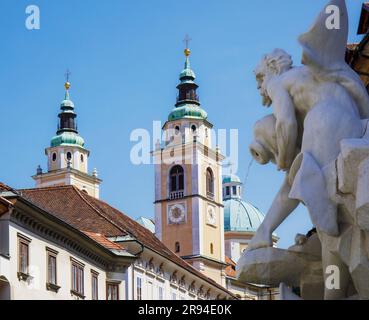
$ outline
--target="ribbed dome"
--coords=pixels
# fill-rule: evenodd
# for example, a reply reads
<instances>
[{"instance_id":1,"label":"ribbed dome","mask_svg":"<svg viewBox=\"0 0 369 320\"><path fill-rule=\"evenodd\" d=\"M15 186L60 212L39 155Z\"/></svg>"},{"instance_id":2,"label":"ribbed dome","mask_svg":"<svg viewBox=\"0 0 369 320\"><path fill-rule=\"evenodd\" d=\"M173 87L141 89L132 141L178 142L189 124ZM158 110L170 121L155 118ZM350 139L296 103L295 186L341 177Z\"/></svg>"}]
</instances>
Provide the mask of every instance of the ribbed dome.
<instances>
[{"instance_id":1,"label":"ribbed dome","mask_svg":"<svg viewBox=\"0 0 369 320\"><path fill-rule=\"evenodd\" d=\"M169 114L168 119L170 121L176 120L184 118L202 119L203 120L207 119L207 112L197 105L191 104L186 104L181 106L180 106L173 109L171 113Z\"/></svg>"},{"instance_id":2,"label":"ribbed dome","mask_svg":"<svg viewBox=\"0 0 369 320\"><path fill-rule=\"evenodd\" d=\"M249 203L242 200L238 198L232 198L224 201L224 227L225 231L234 231L238 232L243 231L256 231L262 222L264 218L263 213L255 207Z\"/></svg>"},{"instance_id":3,"label":"ribbed dome","mask_svg":"<svg viewBox=\"0 0 369 320\"><path fill-rule=\"evenodd\" d=\"M68 108L74 108L74 103L68 98L67 98L61 102L61 107L62 109L67 107Z\"/></svg>"},{"instance_id":4,"label":"ribbed dome","mask_svg":"<svg viewBox=\"0 0 369 320\"><path fill-rule=\"evenodd\" d=\"M184 79L185 78L193 78L190 80L194 80L196 78L195 74L193 70L189 68L185 68L185 70L184 68L180 74L180 80Z\"/></svg>"},{"instance_id":5,"label":"ribbed dome","mask_svg":"<svg viewBox=\"0 0 369 320\"><path fill-rule=\"evenodd\" d=\"M64 145L68 145L84 147L85 142L83 138L79 135L73 132L64 132L60 134L53 137L51 141L51 147L55 147Z\"/></svg>"}]
</instances>

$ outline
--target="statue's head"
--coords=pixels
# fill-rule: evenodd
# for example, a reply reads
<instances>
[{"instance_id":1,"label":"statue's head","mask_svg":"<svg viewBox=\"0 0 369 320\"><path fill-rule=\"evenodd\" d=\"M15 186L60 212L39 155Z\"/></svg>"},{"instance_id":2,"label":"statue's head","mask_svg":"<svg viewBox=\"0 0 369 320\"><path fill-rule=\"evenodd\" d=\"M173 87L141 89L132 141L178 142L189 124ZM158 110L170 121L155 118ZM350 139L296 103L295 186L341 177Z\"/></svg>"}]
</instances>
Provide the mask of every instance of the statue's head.
<instances>
[{"instance_id":1,"label":"statue's head","mask_svg":"<svg viewBox=\"0 0 369 320\"><path fill-rule=\"evenodd\" d=\"M253 157L258 163L262 164L266 164L270 162L276 163L276 160L278 153L276 134L275 127L276 129L276 121L275 116L272 114L267 116L256 122L254 126L254 140L249 147L249 149Z\"/></svg>"},{"instance_id":2,"label":"statue's head","mask_svg":"<svg viewBox=\"0 0 369 320\"><path fill-rule=\"evenodd\" d=\"M270 54L264 55L260 62L254 71L258 85L258 88L263 99L263 105L268 107L273 103L267 92L266 85L269 79L275 76L278 76L291 69L293 63L290 55L281 49L274 49Z\"/></svg>"}]
</instances>

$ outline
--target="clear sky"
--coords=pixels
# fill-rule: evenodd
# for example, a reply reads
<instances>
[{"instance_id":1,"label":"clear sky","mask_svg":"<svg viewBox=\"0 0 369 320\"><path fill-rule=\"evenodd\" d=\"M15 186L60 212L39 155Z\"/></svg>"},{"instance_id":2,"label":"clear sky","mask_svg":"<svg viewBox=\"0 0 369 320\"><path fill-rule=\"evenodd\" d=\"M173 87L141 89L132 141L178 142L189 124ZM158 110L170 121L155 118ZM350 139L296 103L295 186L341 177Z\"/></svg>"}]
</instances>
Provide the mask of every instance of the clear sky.
<instances>
[{"instance_id":1,"label":"clear sky","mask_svg":"<svg viewBox=\"0 0 369 320\"><path fill-rule=\"evenodd\" d=\"M183 67L183 38L187 32L191 38L191 64L196 73L202 107L208 112L209 119L218 129L239 128L239 169L237 173L244 181L250 158L248 146L252 139L253 123L270 112L262 106L252 71L262 55L277 47L282 48L291 53L296 64L300 63L301 51L296 39L298 35L306 31L327 1L323 0L175 0L140 0L136 1L116 0L99 1L95 0L1 0L0 101L0 135L1 139L0 180L16 188L34 187L31 177L40 163L46 169L46 159L44 152L56 130L59 105L64 96L64 73L68 67L71 71L71 98L75 103L80 133L86 141L86 147L91 150L90 171L96 166L103 181L100 197L134 218L142 215L153 218L154 172L152 165L133 166L130 161L130 151L133 145L129 139L131 131L137 128L145 128L151 131L153 120L165 121L175 102L178 76ZM267 211L283 179L283 173L277 173L273 165L263 166L253 163L245 187L245 198L263 211ZM281 238L279 245L284 248L292 244L295 234L307 232L312 226L305 209L300 208L276 231ZM25 28L25 8L31 4L38 5L41 11L41 29L30 31ZM350 19L350 41L357 41L356 33L362 0L349 0L348 4Z\"/></svg>"}]
</instances>

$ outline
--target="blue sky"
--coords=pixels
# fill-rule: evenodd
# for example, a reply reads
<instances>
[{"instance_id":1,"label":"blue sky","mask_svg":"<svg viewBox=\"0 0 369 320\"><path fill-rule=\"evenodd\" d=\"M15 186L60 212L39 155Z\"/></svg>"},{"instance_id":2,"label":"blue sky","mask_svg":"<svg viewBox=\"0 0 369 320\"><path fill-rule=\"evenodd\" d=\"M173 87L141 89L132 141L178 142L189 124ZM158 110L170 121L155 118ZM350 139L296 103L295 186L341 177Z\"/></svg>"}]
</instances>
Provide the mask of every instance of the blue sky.
<instances>
[{"instance_id":1,"label":"blue sky","mask_svg":"<svg viewBox=\"0 0 369 320\"><path fill-rule=\"evenodd\" d=\"M80 134L85 138L87 148L91 150L90 171L96 166L102 179L101 197L132 217L153 216L154 183L153 167L149 165L135 166L131 164L129 154L133 145L129 140L130 132L137 128L151 129L153 120L165 120L175 103L178 75L183 66L183 38L187 32L193 40L190 45L192 51L191 64L197 75L201 102L215 128L239 128L239 169L237 174L244 180L250 159L248 145L252 139L253 123L271 111L262 107L252 71L262 55L277 46L291 53L296 64L300 63L301 50L297 43L297 36L306 31L327 0L188 0L184 1L160 0L151 1L147 0L132 1L120 0L52 0L1 0L0 8L2 15L0 62L0 82L1 94L0 107L1 135L0 180L16 188L34 187L31 177L40 163L46 169L46 159L44 152L56 130L59 105L64 95L63 85L65 69L71 69L71 97L75 104ZM262 166L253 163L245 187L245 198L263 211L267 211L283 179L283 173L277 173L273 165ZM305 208L300 208L276 231L281 238L280 247L291 245L296 233L304 233L312 227ZM41 11L41 30L28 31L25 27L25 8L31 4L38 5ZM350 20L350 41L357 41L356 33L362 0L348 1Z\"/></svg>"}]
</instances>

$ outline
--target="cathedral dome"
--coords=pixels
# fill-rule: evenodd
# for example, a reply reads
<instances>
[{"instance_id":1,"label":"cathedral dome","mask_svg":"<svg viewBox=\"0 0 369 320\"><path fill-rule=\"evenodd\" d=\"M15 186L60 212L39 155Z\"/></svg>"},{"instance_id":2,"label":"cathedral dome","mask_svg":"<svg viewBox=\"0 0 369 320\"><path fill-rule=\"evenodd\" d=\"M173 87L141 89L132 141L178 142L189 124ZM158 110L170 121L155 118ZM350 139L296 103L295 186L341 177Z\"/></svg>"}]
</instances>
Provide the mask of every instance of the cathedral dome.
<instances>
[{"instance_id":1,"label":"cathedral dome","mask_svg":"<svg viewBox=\"0 0 369 320\"><path fill-rule=\"evenodd\" d=\"M184 118L188 118L204 120L207 119L207 112L197 105L193 104L186 104L181 106L180 106L173 109L171 113L169 114L168 119L170 121L176 120Z\"/></svg>"},{"instance_id":2,"label":"cathedral dome","mask_svg":"<svg viewBox=\"0 0 369 320\"><path fill-rule=\"evenodd\" d=\"M84 147L85 142L83 138L79 135L73 132L61 132L63 133L57 135L52 138L51 143L51 147L55 147L64 145L68 145Z\"/></svg>"},{"instance_id":3,"label":"cathedral dome","mask_svg":"<svg viewBox=\"0 0 369 320\"><path fill-rule=\"evenodd\" d=\"M241 199L242 189L242 183L238 176L232 174L223 177L223 191L224 213L224 228L226 232L229 231L241 232L250 231L255 232L263 221L264 217L262 212L250 203Z\"/></svg>"},{"instance_id":4,"label":"cathedral dome","mask_svg":"<svg viewBox=\"0 0 369 320\"><path fill-rule=\"evenodd\" d=\"M237 198L232 198L224 201L224 231L234 231L238 232L251 231L255 232L263 221L264 217L263 213L251 204L247 202Z\"/></svg>"}]
</instances>

